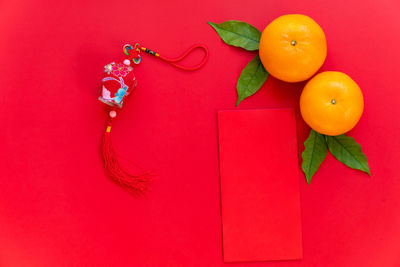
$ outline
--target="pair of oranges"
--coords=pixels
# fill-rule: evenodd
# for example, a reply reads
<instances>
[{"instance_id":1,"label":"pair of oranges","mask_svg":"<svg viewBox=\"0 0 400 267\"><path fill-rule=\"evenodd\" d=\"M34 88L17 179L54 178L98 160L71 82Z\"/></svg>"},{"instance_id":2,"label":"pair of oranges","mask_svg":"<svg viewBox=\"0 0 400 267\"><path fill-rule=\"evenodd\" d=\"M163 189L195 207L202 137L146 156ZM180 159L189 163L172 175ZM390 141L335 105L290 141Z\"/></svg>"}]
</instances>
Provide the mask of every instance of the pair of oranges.
<instances>
[{"instance_id":1,"label":"pair of oranges","mask_svg":"<svg viewBox=\"0 0 400 267\"><path fill-rule=\"evenodd\" d=\"M317 72L324 62L327 54L327 45L325 35L320 26L313 19L304 15L292 14L279 17L269 24L262 33L259 48L259 56L266 70L274 77L287 82L297 82L304 81L310 78ZM341 72L327 71L318 74L308 81L302 92L300 99L300 108L303 119L313 129L321 134L332 135L340 135L352 129L357 123L362 115L364 104L362 92L357 84L347 75Z\"/></svg>"}]
</instances>

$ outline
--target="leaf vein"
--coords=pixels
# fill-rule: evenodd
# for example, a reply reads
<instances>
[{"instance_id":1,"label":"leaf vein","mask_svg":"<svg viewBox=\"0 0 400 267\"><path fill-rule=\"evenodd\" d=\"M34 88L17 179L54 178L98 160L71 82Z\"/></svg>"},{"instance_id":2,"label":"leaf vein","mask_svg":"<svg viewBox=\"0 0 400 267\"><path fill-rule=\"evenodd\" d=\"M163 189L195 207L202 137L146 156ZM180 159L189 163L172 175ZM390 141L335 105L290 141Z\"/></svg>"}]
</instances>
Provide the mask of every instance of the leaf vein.
<instances>
[{"instance_id":1,"label":"leaf vein","mask_svg":"<svg viewBox=\"0 0 400 267\"><path fill-rule=\"evenodd\" d=\"M247 84L245 92L249 91L248 90L248 88L250 84L253 80L256 75L261 64L259 61L255 72L251 75L248 83Z\"/></svg>"},{"instance_id":2,"label":"leaf vein","mask_svg":"<svg viewBox=\"0 0 400 267\"><path fill-rule=\"evenodd\" d=\"M248 36L241 34L238 33L230 30L226 29L216 26L218 29L229 32L233 34L244 38L250 40L254 42L259 43L259 40L254 39Z\"/></svg>"},{"instance_id":3,"label":"leaf vein","mask_svg":"<svg viewBox=\"0 0 400 267\"><path fill-rule=\"evenodd\" d=\"M338 143L339 143L339 145L351 155L354 160L356 160L357 163L363 168L367 169L365 165L361 162L358 159L345 145L336 138L332 138Z\"/></svg>"}]
</instances>

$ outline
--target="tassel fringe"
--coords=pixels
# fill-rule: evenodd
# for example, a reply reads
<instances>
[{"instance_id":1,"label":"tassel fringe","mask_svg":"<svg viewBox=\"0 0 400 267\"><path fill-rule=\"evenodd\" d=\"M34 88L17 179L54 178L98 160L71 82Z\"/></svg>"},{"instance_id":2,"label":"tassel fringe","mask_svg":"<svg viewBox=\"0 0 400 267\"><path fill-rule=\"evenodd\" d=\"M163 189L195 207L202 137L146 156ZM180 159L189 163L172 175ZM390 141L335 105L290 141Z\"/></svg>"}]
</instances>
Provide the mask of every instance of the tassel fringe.
<instances>
[{"instance_id":1,"label":"tassel fringe","mask_svg":"<svg viewBox=\"0 0 400 267\"><path fill-rule=\"evenodd\" d=\"M151 181L151 175L148 173L144 173L140 175L136 175L132 174L123 167L120 163L112 145L111 136L111 121L109 121L106 130L102 139L102 143L101 150L105 169L109 177L117 184L126 190L130 193L134 195L141 195L146 192Z\"/></svg>"}]
</instances>

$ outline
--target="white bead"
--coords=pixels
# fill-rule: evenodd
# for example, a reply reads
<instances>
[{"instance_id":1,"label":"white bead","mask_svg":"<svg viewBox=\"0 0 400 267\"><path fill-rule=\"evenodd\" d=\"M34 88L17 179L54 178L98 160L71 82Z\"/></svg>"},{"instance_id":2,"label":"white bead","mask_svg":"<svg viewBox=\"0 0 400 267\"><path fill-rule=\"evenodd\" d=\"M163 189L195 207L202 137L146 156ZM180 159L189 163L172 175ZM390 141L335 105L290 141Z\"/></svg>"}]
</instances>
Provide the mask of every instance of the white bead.
<instances>
[{"instance_id":1,"label":"white bead","mask_svg":"<svg viewBox=\"0 0 400 267\"><path fill-rule=\"evenodd\" d=\"M113 110L109 112L109 116L112 118L115 118L117 114L116 111Z\"/></svg>"},{"instance_id":2,"label":"white bead","mask_svg":"<svg viewBox=\"0 0 400 267\"><path fill-rule=\"evenodd\" d=\"M129 59L125 59L123 62L124 64L129 66L130 64L130 60Z\"/></svg>"}]
</instances>

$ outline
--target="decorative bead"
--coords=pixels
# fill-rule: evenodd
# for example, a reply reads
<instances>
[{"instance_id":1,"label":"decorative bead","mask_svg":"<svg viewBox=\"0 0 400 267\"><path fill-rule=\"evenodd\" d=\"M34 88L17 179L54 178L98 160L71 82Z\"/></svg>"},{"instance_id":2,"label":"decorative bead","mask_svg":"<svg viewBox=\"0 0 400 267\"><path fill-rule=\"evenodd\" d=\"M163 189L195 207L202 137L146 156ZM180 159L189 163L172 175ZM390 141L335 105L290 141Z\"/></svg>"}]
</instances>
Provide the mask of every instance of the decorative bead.
<instances>
[{"instance_id":1,"label":"decorative bead","mask_svg":"<svg viewBox=\"0 0 400 267\"><path fill-rule=\"evenodd\" d=\"M113 110L109 112L109 116L112 118L115 118L117 114L116 111Z\"/></svg>"},{"instance_id":2,"label":"decorative bead","mask_svg":"<svg viewBox=\"0 0 400 267\"><path fill-rule=\"evenodd\" d=\"M296 40L292 40L291 43L292 46L294 46L298 43L297 42Z\"/></svg>"},{"instance_id":3,"label":"decorative bead","mask_svg":"<svg viewBox=\"0 0 400 267\"><path fill-rule=\"evenodd\" d=\"M130 64L130 60L129 59L125 59L123 62L124 64L129 66Z\"/></svg>"},{"instance_id":4,"label":"decorative bead","mask_svg":"<svg viewBox=\"0 0 400 267\"><path fill-rule=\"evenodd\" d=\"M331 102L334 106L336 104L336 100L334 99L332 99Z\"/></svg>"}]
</instances>

